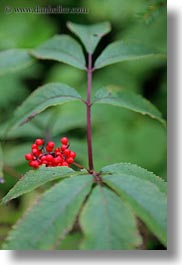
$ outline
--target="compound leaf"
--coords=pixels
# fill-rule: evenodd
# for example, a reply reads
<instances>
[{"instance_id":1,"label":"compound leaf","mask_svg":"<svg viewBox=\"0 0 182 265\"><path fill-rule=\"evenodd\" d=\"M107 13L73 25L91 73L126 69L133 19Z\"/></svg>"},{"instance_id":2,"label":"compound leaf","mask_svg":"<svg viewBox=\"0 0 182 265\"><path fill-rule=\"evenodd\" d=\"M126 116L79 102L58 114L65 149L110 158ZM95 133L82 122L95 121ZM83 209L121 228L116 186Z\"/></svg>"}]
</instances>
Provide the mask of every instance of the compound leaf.
<instances>
[{"instance_id":1,"label":"compound leaf","mask_svg":"<svg viewBox=\"0 0 182 265\"><path fill-rule=\"evenodd\" d=\"M80 221L83 232L85 236L81 246L82 249L101 250L109 250L130 249L134 248L140 244L141 244L141 239L137 231L136 221L132 212L116 194L105 187L97 186L92 192L81 214Z\"/></svg>"},{"instance_id":2,"label":"compound leaf","mask_svg":"<svg viewBox=\"0 0 182 265\"><path fill-rule=\"evenodd\" d=\"M66 179L58 183L43 194L39 201L26 213L22 220L20 220L10 232L6 242L3 247L3 249L14 250L39 250L56 249L60 244L61 239L63 239L66 233L70 231L74 223L76 217L85 198L90 191L93 181L91 175L85 175L83 176L78 176Z\"/></svg>"}]
</instances>

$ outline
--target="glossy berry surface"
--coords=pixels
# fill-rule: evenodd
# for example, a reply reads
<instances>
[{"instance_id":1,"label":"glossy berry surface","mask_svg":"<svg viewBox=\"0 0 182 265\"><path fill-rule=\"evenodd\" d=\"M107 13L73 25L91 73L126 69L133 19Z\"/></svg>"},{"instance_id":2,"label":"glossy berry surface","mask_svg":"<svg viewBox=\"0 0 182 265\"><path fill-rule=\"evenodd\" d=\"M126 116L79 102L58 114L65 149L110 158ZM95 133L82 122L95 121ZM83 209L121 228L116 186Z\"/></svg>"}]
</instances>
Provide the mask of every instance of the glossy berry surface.
<instances>
[{"instance_id":1,"label":"glossy berry surface","mask_svg":"<svg viewBox=\"0 0 182 265\"><path fill-rule=\"evenodd\" d=\"M35 169L39 168L39 166L43 165L47 167L64 166L68 166L68 167L73 163L76 156L76 153L70 150L69 147L69 141L67 137L64 137L60 139L60 141L62 145L60 146L55 148L55 143L52 141L50 141L45 144L44 140L42 139L36 139L34 143L32 144L31 149L31 153L29 153L25 154L25 159L29 161L29 166L34 168Z\"/></svg>"},{"instance_id":2,"label":"glossy berry surface","mask_svg":"<svg viewBox=\"0 0 182 265\"><path fill-rule=\"evenodd\" d=\"M61 137L61 143L65 145L69 145L68 144L69 141L67 137L63 137L62 139Z\"/></svg>"}]
</instances>

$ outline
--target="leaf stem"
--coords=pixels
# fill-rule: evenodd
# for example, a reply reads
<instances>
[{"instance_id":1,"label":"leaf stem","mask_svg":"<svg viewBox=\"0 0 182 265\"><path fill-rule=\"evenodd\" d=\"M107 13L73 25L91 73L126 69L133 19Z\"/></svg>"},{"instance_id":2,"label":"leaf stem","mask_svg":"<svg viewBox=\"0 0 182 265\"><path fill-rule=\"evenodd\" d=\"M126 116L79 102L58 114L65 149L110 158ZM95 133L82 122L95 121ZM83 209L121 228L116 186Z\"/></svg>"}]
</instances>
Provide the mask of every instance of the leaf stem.
<instances>
[{"instance_id":1,"label":"leaf stem","mask_svg":"<svg viewBox=\"0 0 182 265\"><path fill-rule=\"evenodd\" d=\"M88 155L89 171L92 173L94 170L93 160L92 149L92 140L91 123L91 95L92 77L92 55L90 52L88 55L88 60L87 77L87 100L86 104L87 110L87 139Z\"/></svg>"}]
</instances>

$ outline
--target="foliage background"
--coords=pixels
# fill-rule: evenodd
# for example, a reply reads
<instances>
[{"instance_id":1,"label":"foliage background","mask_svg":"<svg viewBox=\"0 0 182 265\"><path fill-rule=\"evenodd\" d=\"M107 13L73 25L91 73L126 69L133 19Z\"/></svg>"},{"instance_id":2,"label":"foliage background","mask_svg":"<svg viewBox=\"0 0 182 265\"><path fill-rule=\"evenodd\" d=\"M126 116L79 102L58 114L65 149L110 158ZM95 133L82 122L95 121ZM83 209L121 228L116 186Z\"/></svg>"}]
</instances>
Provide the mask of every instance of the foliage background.
<instances>
[{"instance_id":1,"label":"foliage background","mask_svg":"<svg viewBox=\"0 0 182 265\"><path fill-rule=\"evenodd\" d=\"M66 27L66 22L71 21L84 24L91 24L104 21L111 21L112 30L100 43L96 51L95 57L111 42L117 40L133 40L143 42L157 48L166 53L166 1L155 0L151 1L141 0L134 1L130 0L110 0L102 1L96 0L80 1L45 1L6 1L2 0L0 6L0 14L1 18L0 29L0 50L15 48L34 48L55 34L70 33ZM86 76L84 72L63 64L50 61L39 61L28 68L17 72L0 76L0 136L2 140L4 171L5 183L0 184L0 198L14 185L20 175L29 169L24 159L24 154L29 151L32 141L37 137L45 137L59 143L60 136L66 135L70 138L71 148L77 152L78 156L77 161L83 165L87 165L86 130L85 107L78 103L69 103L60 107L50 108L34 119L29 123L10 133L7 139L3 139L3 126L13 114L16 107L33 91L39 86L48 82L62 82L74 87L84 96L86 92ZM93 143L95 167L98 171L101 166L118 162L128 162L135 163L166 179L166 135L165 128L158 122L149 118L117 107L96 105L93 109L92 119L93 125ZM155 58L116 64L112 66L108 66L95 72L93 79L93 93L99 88L106 84L116 84L141 94L152 102L162 113L165 119L167 113L166 99L167 95L166 84L166 61ZM0 214L0 242L2 242L11 226L42 190L23 196L11 202L8 207L1 205ZM16 7L22 7L51 6L61 5L63 7L88 7L88 14L43 14L4 14L5 6ZM160 247L158 242L152 238L145 248ZM70 244L64 248L71 248Z\"/></svg>"}]
</instances>

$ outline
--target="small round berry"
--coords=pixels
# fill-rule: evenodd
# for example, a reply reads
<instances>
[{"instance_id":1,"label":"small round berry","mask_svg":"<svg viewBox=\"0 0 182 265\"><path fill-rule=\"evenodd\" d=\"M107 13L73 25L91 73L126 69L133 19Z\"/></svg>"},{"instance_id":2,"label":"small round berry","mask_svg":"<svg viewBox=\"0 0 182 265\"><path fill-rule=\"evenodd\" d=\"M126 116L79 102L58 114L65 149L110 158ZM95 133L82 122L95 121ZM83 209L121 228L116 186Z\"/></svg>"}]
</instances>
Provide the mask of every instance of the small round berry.
<instances>
[{"instance_id":1,"label":"small round berry","mask_svg":"<svg viewBox=\"0 0 182 265\"><path fill-rule=\"evenodd\" d=\"M42 139L36 139L35 142L36 145L39 146L44 144L44 140Z\"/></svg>"},{"instance_id":2,"label":"small round berry","mask_svg":"<svg viewBox=\"0 0 182 265\"><path fill-rule=\"evenodd\" d=\"M34 142L34 144L32 144L32 149L36 149L35 148L37 149L37 146Z\"/></svg>"},{"instance_id":3,"label":"small round berry","mask_svg":"<svg viewBox=\"0 0 182 265\"><path fill-rule=\"evenodd\" d=\"M76 157L76 153L72 151L70 153L70 157L72 157L74 159Z\"/></svg>"},{"instance_id":4,"label":"small round berry","mask_svg":"<svg viewBox=\"0 0 182 265\"><path fill-rule=\"evenodd\" d=\"M70 154L70 150L68 148L64 150L64 154L67 156L71 155Z\"/></svg>"},{"instance_id":5,"label":"small round berry","mask_svg":"<svg viewBox=\"0 0 182 265\"><path fill-rule=\"evenodd\" d=\"M52 155L48 154L46 157L46 160L50 162L53 162L54 158Z\"/></svg>"},{"instance_id":6,"label":"small round berry","mask_svg":"<svg viewBox=\"0 0 182 265\"><path fill-rule=\"evenodd\" d=\"M69 164L68 163L64 161L62 164L62 166L69 166Z\"/></svg>"},{"instance_id":7,"label":"small round berry","mask_svg":"<svg viewBox=\"0 0 182 265\"><path fill-rule=\"evenodd\" d=\"M33 155L30 153L28 153L25 155L25 159L28 160L32 160L33 159Z\"/></svg>"},{"instance_id":8,"label":"small round berry","mask_svg":"<svg viewBox=\"0 0 182 265\"><path fill-rule=\"evenodd\" d=\"M54 160L55 163L58 164L62 162L62 158L59 156L57 156Z\"/></svg>"},{"instance_id":9,"label":"small round berry","mask_svg":"<svg viewBox=\"0 0 182 265\"><path fill-rule=\"evenodd\" d=\"M37 148L33 148L32 151L33 154L35 155L39 155L39 150Z\"/></svg>"},{"instance_id":10,"label":"small round berry","mask_svg":"<svg viewBox=\"0 0 182 265\"><path fill-rule=\"evenodd\" d=\"M47 165L48 163L48 161L46 160L42 160L42 162L40 162L44 165Z\"/></svg>"},{"instance_id":11,"label":"small round berry","mask_svg":"<svg viewBox=\"0 0 182 265\"><path fill-rule=\"evenodd\" d=\"M48 146L46 146L46 151L48 152L52 152L53 150L53 148L51 148Z\"/></svg>"},{"instance_id":12,"label":"small round berry","mask_svg":"<svg viewBox=\"0 0 182 265\"><path fill-rule=\"evenodd\" d=\"M42 161L46 161L47 160L46 155L44 155L40 157L41 162Z\"/></svg>"},{"instance_id":13,"label":"small round berry","mask_svg":"<svg viewBox=\"0 0 182 265\"><path fill-rule=\"evenodd\" d=\"M67 150L67 145L62 144L64 145L61 146L61 150L64 151L66 148Z\"/></svg>"},{"instance_id":14,"label":"small round berry","mask_svg":"<svg viewBox=\"0 0 182 265\"><path fill-rule=\"evenodd\" d=\"M69 142L67 137L63 137L62 139L61 137L61 143L64 145L68 145L68 141Z\"/></svg>"},{"instance_id":15,"label":"small round berry","mask_svg":"<svg viewBox=\"0 0 182 265\"><path fill-rule=\"evenodd\" d=\"M47 148L48 146L51 150L51 147L53 149L55 145L54 142L50 141L47 143Z\"/></svg>"},{"instance_id":16,"label":"small round berry","mask_svg":"<svg viewBox=\"0 0 182 265\"><path fill-rule=\"evenodd\" d=\"M73 163L74 159L71 157L70 157L66 159L66 162L70 164Z\"/></svg>"},{"instance_id":17,"label":"small round berry","mask_svg":"<svg viewBox=\"0 0 182 265\"><path fill-rule=\"evenodd\" d=\"M39 166L39 162L35 160L34 161L30 161L29 164L31 167L38 168Z\"/></svg>"}]
</instances>

